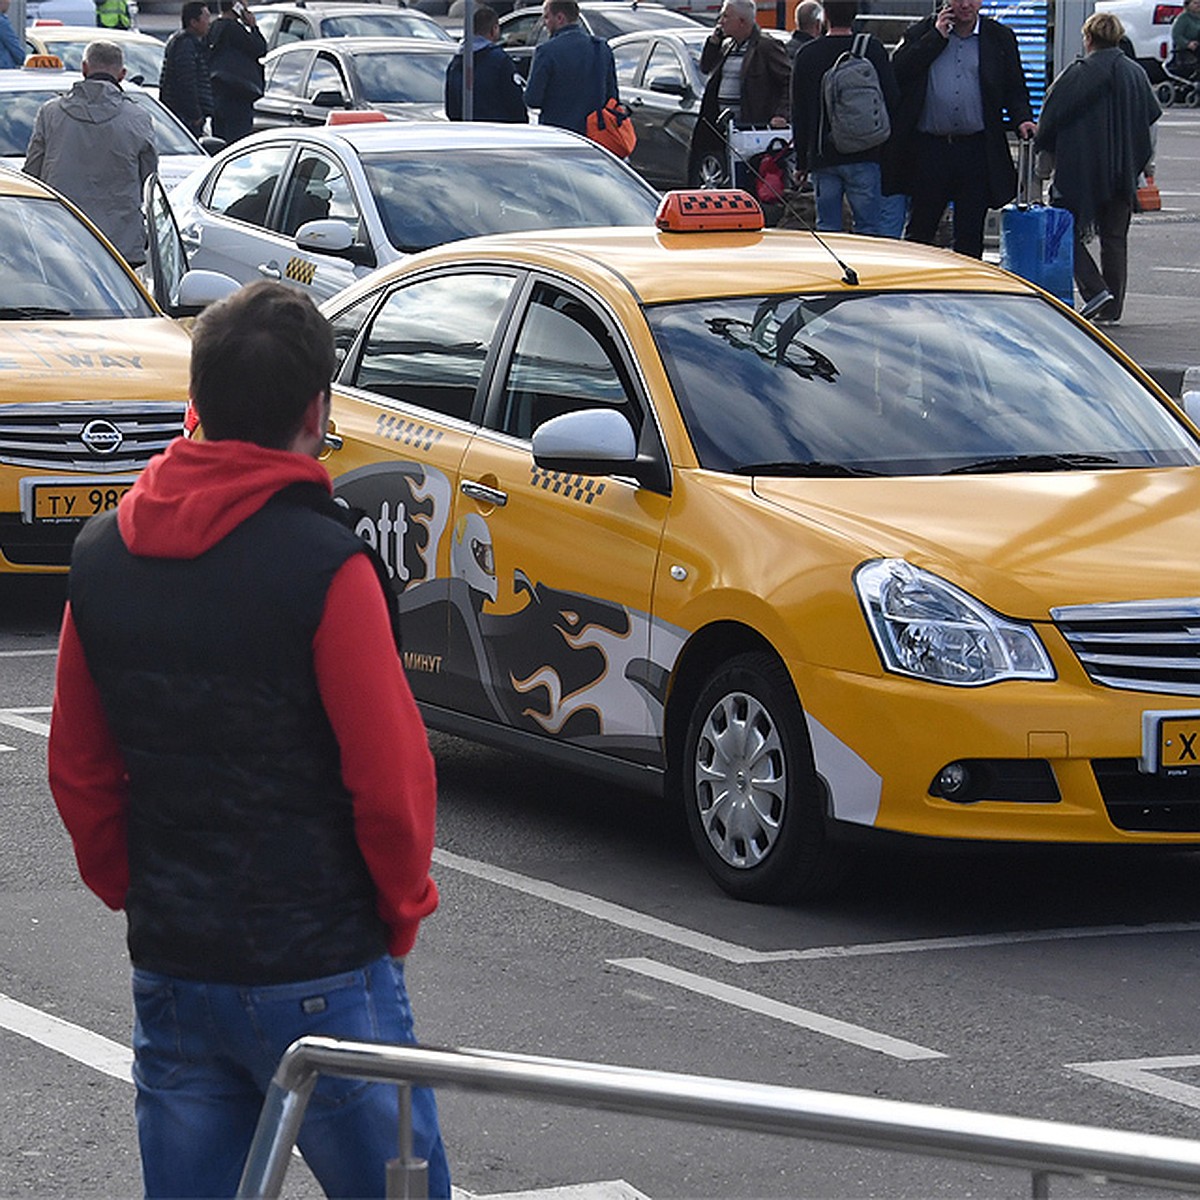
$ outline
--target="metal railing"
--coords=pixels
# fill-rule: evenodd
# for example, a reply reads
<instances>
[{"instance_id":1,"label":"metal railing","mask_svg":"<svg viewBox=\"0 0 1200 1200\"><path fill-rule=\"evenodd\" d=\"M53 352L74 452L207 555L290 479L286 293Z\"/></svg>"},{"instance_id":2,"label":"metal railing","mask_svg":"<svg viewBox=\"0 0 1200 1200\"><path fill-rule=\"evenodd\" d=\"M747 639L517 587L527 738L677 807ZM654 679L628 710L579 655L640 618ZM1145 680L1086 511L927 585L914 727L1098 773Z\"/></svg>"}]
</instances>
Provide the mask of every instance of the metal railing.
<instances>
[{"instance_id":1,"label":"metal railing","mask_svg":"<svg viewBox=\"0 0 1200 1200\"><path fill-rule=\"evenodd\" d=\"M457 1050L346 1041L309 1035L296 1041L282 1057L265 1101L238 1192L240 1197L278 1197L310 1094L320 1074L401 1084L401 1158L389 1166L389 1195L424 1196L424 1165L413 1157L407 1085L435 1085L539 1099L562 1104L884 1150L965 1160L1030 1171L1034 1200L1049 1196L1049 1180L1053 1174L1101 1176L1112 1182L1200 1192L1200 1141L844 1094L700 1076L478 1050Z\"/></svg>"}]
</instances>

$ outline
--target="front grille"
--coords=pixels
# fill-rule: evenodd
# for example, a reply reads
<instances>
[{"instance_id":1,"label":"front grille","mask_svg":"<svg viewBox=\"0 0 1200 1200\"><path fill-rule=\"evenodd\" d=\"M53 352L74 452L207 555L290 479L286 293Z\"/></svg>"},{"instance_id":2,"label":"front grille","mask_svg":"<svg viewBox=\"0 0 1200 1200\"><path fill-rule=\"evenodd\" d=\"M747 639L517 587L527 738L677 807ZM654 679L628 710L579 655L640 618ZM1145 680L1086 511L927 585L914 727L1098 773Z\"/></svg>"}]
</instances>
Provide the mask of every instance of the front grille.
<instances>
[{"instance_id":1,"label":"front grille","mask_svg":"<svg viewBox=\"0 0 1200 1200\"><path fill-rule=\"evenodd\" d=\"M1092 769L1110 819L1115 827L1126 831L1147 832L1200 832L1200 776L1170 777L1141 773L1136 759L1093 759Z\"/></svg>"},{"instance_id":2,"label":"front grille","mask_svg":"<svg viewBox=\"0 0 1200 1200\"><path fill-rule=\"evenodd\" d=\"M1093 682L1115 688L1181 695L1200 695L1200 598L1074 606L1051 609L1052 618Z\"/></svg>"},{"instance_id":3,"label":"front grille","mask_svg":"<svg viewBox=\"0 0 1200 1200\"><path fill-rule=\"evenodd\" d=\"M127 402L71 401L58 403L12 404L0 405L0 463L55 472L119 473L140 469L182 431L185 405L171 402Z\"/></svg>"}]
</instances>

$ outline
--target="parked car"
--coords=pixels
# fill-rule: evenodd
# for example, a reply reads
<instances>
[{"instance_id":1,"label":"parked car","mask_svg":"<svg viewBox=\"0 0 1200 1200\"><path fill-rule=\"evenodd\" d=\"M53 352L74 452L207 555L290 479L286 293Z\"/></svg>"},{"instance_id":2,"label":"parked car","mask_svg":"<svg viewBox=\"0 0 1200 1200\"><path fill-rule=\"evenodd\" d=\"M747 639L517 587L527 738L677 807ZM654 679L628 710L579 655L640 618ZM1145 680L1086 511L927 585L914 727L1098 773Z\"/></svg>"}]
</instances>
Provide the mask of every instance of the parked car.
<instances>
[{"instance_id":1,"label":"parked car","mask_svg":"<svg viewBox=\"0 0 1200 1200\"><path fill-rule=\"evenodd\" d=\"M315 4L269 4L251 8L269 50L296 41L349 36L393 36L418 38L435 41L452 41L451 35L434 19L415 9L391 7L379 4L319 3Z\"/></svg>"},{"instance_id":2,"label":"parked car","mask_svg":"<svg viewBox=\"0 0 1200 1200\"><path fill-rule=\"evenodd\" d=\"M1152 83L1159 83L1166 79L1162 66L1172 57L1171 25L1183 9L1182 3L1170 3L1157 0L1096 0L1095 11L1111 13L1119 18L1134 48L1136 58L1145 69Z\"/></svg>"},{"instance_id":3,"label":"parked car","mask_svg":"<svg viewBox=\"0 0 1200 1200\"><path fill-rule=\"evenodd\" d=\"M638 138L629 163L657 187L665 189L690 185L723 186L728 182L728 160L723 154L708 153L699 161L695 180L688 177L689 151L707 78L699 69L701 50L711 31L693 24L683 26L635 32L611 40L621 100L630 108ZM788 37L787 31L763 30L764 36Z\"/></svg>"},{"instance_id":4,"label":"parked car","mask_svg":"<svg viewBox=\"0 0 1200 1200\"><path fill-rule=\"evenodd\" d=\"M331 111L339 109L375 109L400 118L415 120L445 120L444 93L446 67L457 49L451 42L419 39L346 37L294 43L269 52L264 61L265 94L255 102L254 127L259 130L298 125L325 125Z\"/></svg>"},{"instance_id":5,"label":"parked car","mask_svg":"<svg viewBox=\"0 0 1200 1200\"><path fill-rule=\"evenodd\" d=\"M188 385L190 340L185 331L156 307L119 255L80 212L49 187L6 165L0 165L0 354L4 384L0 400L0 573L41 573L66 570L77 531L85 517L114 506L152 456L182 432Z\"/></svg>"},{"instance_id":6,"label":"parked car","mask_svg":"<svg viewBox=\"0 0 1200 1200\"><path fill-rule=\"evenodd\" d=\"M623 34L640 30L682 26L698 28L698 23L685 13L678 12L652 0L580 0L580 24L589 34L609 40ZM515 61L521 74L527 77L536 45L550 36L542 21L541 7L517 9L500 19L500 44Z\"/></svg>"},{"instance_id":7,"label":"parked car","mask_svg":"<svg viewBox=\"0 0 1200 1200\"><path fill-rule=\"evenodd\" d=\"M74 26L95 26L96 16L95 4L90 0L25 0L25 21L27 27L42 24L50 25L57 23ZM137 0L127 0L133 28L137 28L139 10Z\"/></svg>"},{"instance_id":8,"label":"parked car","mask_svg":"<svg viewBox=\"0 0 1200 1200\"><path fill-rule=\"evenodd\" d=\"M26 67L21 69L0 71L0 156L10 159L19 167L24 159L38 110L47 100L67 92L82 77L77 70ZM131 84L125 84L125 93L146 110L151 119L154 139L159 155L159 172L166 183L173 185L210 160L205 148L176 117L149 92Z\"/></svg>"},{"instance_id":9,"label":"parked car","mask_svg":"<svg viewBox=\"0 0 1200 1200\"><path fill-rule=\"evenodd\" d=\"M322 300L377 267L441 243L482 233L595 225L641 225L652 219L660 197L634 171L585 138L551 127L462 123L383 122L257 133L214 157L209 170L185 181L169 195L190 264L246 281L279 277Z\"/></svg>"},{"instance_id":10,"label":"parked car","mask_svg":"<svg viewBox=\"0 0 1200 1200\"><path fill-rule=\"evenodd\" d=\"M334 386L333 426L341 444L327 460L338 497L362 515L358 530L387 561L401 608L407 673L430 726L657 790L679 805L703 865L731 896L769 902L822 891L836 875L847 838L885 830L936 838L1136 846L1199 846L1200 614L1193 547L1200 541L1200 441L1195 424L1092 326L1021 279L975 260L888 239L754 229L751 200L708 191L679 200L658 229L581 230L458 241L378 272L324 305L343 353ZM701 231L717 210L724 228Z\"/></svg>"},{"instance_id":11,"label":"parked car","mask_svg":"<svg viewBox=\"0 0 1200 1200\"><path fill-rule=\"evenodd\" d=\"M28 54L49 54L58 57L68 71L78 73L81 69L83 53L89 43L101 36L121 46L127 73L127 81L146 88L156 95L165 47L165 41L133 30L100 29L94 23L84 26L41 24L26 29L25 37Z\"/></svg>"}]
</instances>

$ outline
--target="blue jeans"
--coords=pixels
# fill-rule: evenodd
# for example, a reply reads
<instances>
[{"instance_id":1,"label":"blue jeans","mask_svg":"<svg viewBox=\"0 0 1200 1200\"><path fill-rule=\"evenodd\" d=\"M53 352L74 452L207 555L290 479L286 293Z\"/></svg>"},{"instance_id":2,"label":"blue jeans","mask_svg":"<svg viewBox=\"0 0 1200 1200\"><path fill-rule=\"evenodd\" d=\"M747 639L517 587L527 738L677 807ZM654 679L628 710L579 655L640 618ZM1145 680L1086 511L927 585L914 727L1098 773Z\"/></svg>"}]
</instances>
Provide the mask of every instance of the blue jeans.
<instances>
[{"instance_id":1,"label":"blue jeans","mask_svg":"<svg viewBox=\"0 0 1200 1200\"><path fill-rule=\"evenodd\" d=\"M412 1015L401 962L384 957L359 970L309 981L260 987L190 981L134 969L136 1114L147 1197L232 1197L236 1192L265 1094L283 1052L298 1036L313 1034L380 1042L415 1043ZM330 1198L384 1196L386 1161L398 1157L399 1098L396 1086L321 1076L309 1101L297 1143L305 1160ZM449 1172L431 1088L413 1088L414 1151L428 1162L428 1196L450 1197Z\"/></svg>"},{"instance_id":2,"label":"blue jeans","mask_svg":"<svg viewBox=\"0 0 1200 1200\"><path fill-rule=\"evenodd\" d=\"M880 165L874 162L859 162L816 168L811 172L814 186L817 230L839 232L843 226L843 194L849 203L853 219L853 232L860 234L882 237L881 214L882 203Z\"/></svg>"}]
</instances>

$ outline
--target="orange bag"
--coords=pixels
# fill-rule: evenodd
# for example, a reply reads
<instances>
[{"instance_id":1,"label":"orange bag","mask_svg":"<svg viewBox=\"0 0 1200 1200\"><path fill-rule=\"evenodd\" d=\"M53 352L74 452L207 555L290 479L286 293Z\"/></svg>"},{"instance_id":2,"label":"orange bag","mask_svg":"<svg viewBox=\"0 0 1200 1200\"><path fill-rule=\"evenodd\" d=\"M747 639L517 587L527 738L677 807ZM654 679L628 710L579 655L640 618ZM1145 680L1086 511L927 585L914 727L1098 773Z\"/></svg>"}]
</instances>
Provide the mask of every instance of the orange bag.
<instances>
[{"instance_id":1,"label":"orange bag","mask_svg":"<svg viewBox=\"0 0 1200 1200\"><path fill-rule=\"evenodd\" d=\"M632 117L627 107L614 98L610 98L601 109L594 111L587 116L586 136L620 158L628 158L635 148L637 139Z\"/></svg>"},{"instance_id":2,"label":"orange bag","mask_svg":"<svg viewBox=\"0 0 1200 1200\"><path fill-rule=\"evenodd\" d=\"M1161 196L1153 176L1147 176L1145 184L1136 189L1136 203L1137 211L1144 212L1161 211Z\"/></svg>"}]
</instances>

